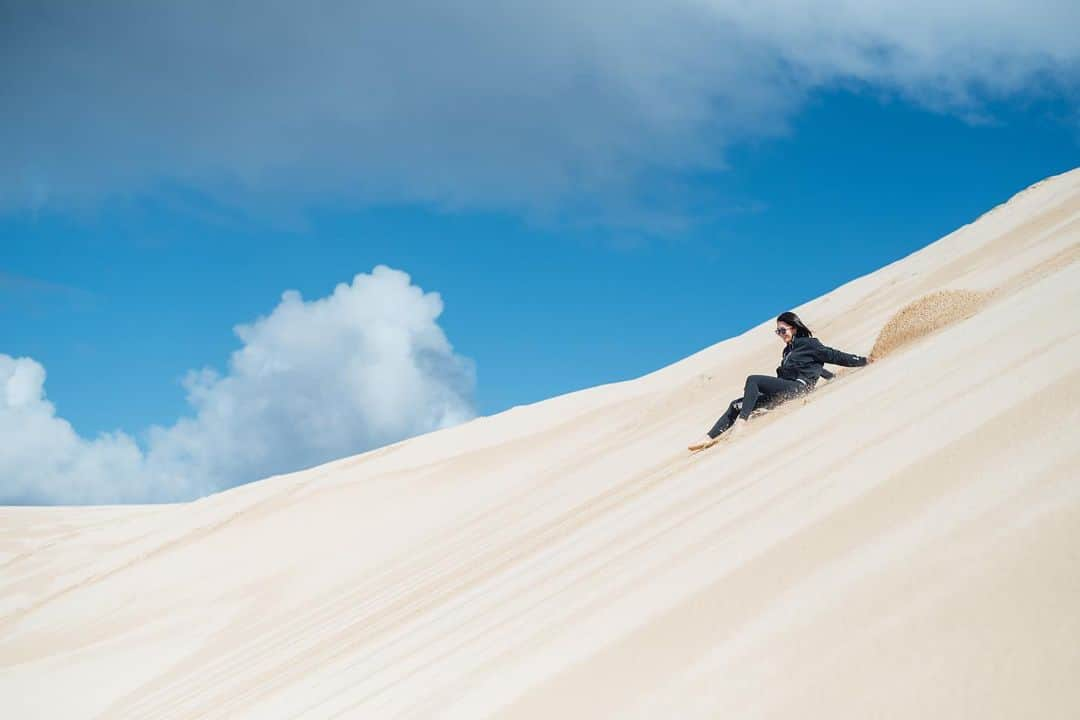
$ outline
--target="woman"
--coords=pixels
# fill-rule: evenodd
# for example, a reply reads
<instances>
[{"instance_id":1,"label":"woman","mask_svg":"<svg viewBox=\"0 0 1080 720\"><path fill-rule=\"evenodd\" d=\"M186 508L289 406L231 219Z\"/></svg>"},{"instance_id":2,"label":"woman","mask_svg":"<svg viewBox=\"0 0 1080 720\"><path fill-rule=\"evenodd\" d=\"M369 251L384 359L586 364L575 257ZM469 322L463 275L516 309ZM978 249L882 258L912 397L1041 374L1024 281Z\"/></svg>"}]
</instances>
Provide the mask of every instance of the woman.
<instances>
[{"instance_id":1,"label":"woman","mask_svg":"<svg viewBox=\"0 0 1080 720\"><path fill-rule=\"evenodd\" d=\"M743 397L734 400L705 437L689 446L691 452L716 444L721 433L728 431L730 435L741 431L754 409L774 405L813 389L819 377L832 378L833 374L823 368L824 363L853 367L874 362L874 358L844 353L823 345L794 312L784 312L777 317L775 331L785 343L781 364L776 370L776 377L761 375L751 375L746 380Z\"/></svg>"}]
</instances>

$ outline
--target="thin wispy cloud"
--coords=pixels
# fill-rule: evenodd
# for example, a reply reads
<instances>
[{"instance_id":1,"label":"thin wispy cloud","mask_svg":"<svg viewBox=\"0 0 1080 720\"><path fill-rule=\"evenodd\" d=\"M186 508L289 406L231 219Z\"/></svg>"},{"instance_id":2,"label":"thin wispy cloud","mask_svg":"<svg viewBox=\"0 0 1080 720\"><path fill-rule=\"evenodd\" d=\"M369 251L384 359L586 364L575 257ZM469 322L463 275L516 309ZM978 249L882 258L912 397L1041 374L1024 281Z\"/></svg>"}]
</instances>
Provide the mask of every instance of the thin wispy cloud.
<instances>
[{"instance_id":1,"label":"thin wispy cloud","mask_svg":"<svg viewBox=\"0 0 1080 720\"><path fill-rule=\"evenodd\" d=\"M73 286L46 280L31 276L0 270L0 313L7 311L36 313L49 304L60 303L76 309L84 309L92 306L96 299L92 292Z\"/></svg>"},{"instance_id":2,"label":"thin wispy cloud","mask_svg":"<svg viewBox=\"0 0 1080 720\"><path fill-rule=\"evenodd\" d=\"M90 293L75 287L66 285L29 276L12 273L0 270L0 293L35 295L56 295L65 296L70 298L89 297Z\"/></svg>"},{"instance_id":3,"label":"thin wispy cloud","mask_svg":"<svg viewBox=\"0 0 1080 720\"><path fill-rule=\"evenodd\" d=\"M643 212L643 196L657 203L678 202L678 192L657 198L649 190L655 179L724 168L725 150L742 139L780 134L811 92L840 86L869 89L978 122L989 117L988 102L1052 93L1075 100L1080 81L1080 5L1062 0L951 2L681 0L667 3L558 0L542 3L434 3L246 2L6 4L2 11L0 53L0 209L94 203L106 194L132 194L164 182L179 182L223 195L273 197L277 203L302 204L335 198L356 202L421 202L449 208L495 207L545 213Z\"/></svg>"},{"instance_id":4,"label":"thin wispy cloud","mask_svg":"<svg viewBox=\"0 0 1080 720\"><path fill-rule=\"evenodd\" d=\"M47 399L45 367L31 358L0 355L0 498L0 503L104 503L185 500L277 473L299 469L468 420L475 415L472 398L476 375L471 361L455 353L437 321L443 309L440 295L417 288L406 273L382 266L338 286L329 296L306 302L295 290L286 292L271 314L235 328L243 346L231 356L226 374L204 369L190 372L185 381L191 413L170 426L149 428L144 447L122 430L84 439Z\"/></svg>"}]
</instances>

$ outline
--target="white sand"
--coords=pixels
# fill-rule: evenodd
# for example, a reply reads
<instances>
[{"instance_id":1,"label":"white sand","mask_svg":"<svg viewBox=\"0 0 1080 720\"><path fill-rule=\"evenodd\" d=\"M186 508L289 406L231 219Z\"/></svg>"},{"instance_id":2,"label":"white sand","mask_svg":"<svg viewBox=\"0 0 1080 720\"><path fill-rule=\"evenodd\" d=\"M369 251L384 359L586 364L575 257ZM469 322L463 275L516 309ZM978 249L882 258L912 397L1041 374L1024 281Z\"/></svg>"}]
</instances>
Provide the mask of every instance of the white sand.
<instances>
[{"instance_id":1,"label":"white sand","mask_svg":"<svg viewBox=\"0 0 1080 720\"><path fill-rule=\"evenodd\" d=\"M811 397L754 420L743 436L693 456L684 447L709 427L751 372L772 373L781 349L771 321L643 378L566 395L292 475L275 477L190 504L165 507L0 509L0 711L4 718L830 718L1080 718L1080 220L1080 169L1041 183L921 251L796 309L826 343L850 352L868 353L883 325L905 304L942 289L988 292L991 298L976 314L893 351L869 368L846 371Z\"/></svg>"}]
</instances>

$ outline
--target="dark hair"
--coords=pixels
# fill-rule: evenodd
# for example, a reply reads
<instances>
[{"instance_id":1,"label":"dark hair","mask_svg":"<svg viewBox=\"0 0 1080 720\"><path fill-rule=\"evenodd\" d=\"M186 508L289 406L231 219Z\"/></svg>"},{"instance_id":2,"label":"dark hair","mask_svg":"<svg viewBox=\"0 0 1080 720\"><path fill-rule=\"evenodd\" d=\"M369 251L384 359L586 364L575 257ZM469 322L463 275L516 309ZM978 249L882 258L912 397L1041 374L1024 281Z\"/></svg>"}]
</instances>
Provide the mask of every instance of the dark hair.
<instances>
[{"instance_id":1,"label":"dark hair","mask_svg":"<svg viewBox=\"0 0 1080 720\"><path fill-rule=\"evenodd\" d=\"M787 311L780 314L776 319L777 322L783 322L795 328L795 337L812 337L813 333L801 320L794 312Z\"/></svg>"}]
</instances>

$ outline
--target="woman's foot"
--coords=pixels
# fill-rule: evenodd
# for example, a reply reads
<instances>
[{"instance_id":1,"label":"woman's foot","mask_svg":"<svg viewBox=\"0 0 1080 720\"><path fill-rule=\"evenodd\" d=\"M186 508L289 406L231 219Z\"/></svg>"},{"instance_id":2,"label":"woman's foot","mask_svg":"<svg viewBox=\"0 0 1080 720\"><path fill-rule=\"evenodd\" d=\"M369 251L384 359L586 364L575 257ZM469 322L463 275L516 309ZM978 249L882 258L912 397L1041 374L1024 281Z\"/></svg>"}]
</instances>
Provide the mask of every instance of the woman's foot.
<instances>
[{"instance_id":1,"label":"woman's foot","mask_svg":"<svg viewBox=\"0 0 1080 720\"><path fill-rule=\"evenodd\" d=\"M743 432L749 421L741 417L740 416L725 433L729 438L729 439L737 436Z\"/></svg>"},{"instance_id":2,"label":"woman's foot","mask_svg":"<svg viewBox=\"0 0 1080 720\"><path fill-rule=\"evenodd\" d=\"M719 439L719 437L713 438L707 435L699 440L689 445L688 448L691 451L698 451L713 446Z\"/></svg>"}]
</instances>

